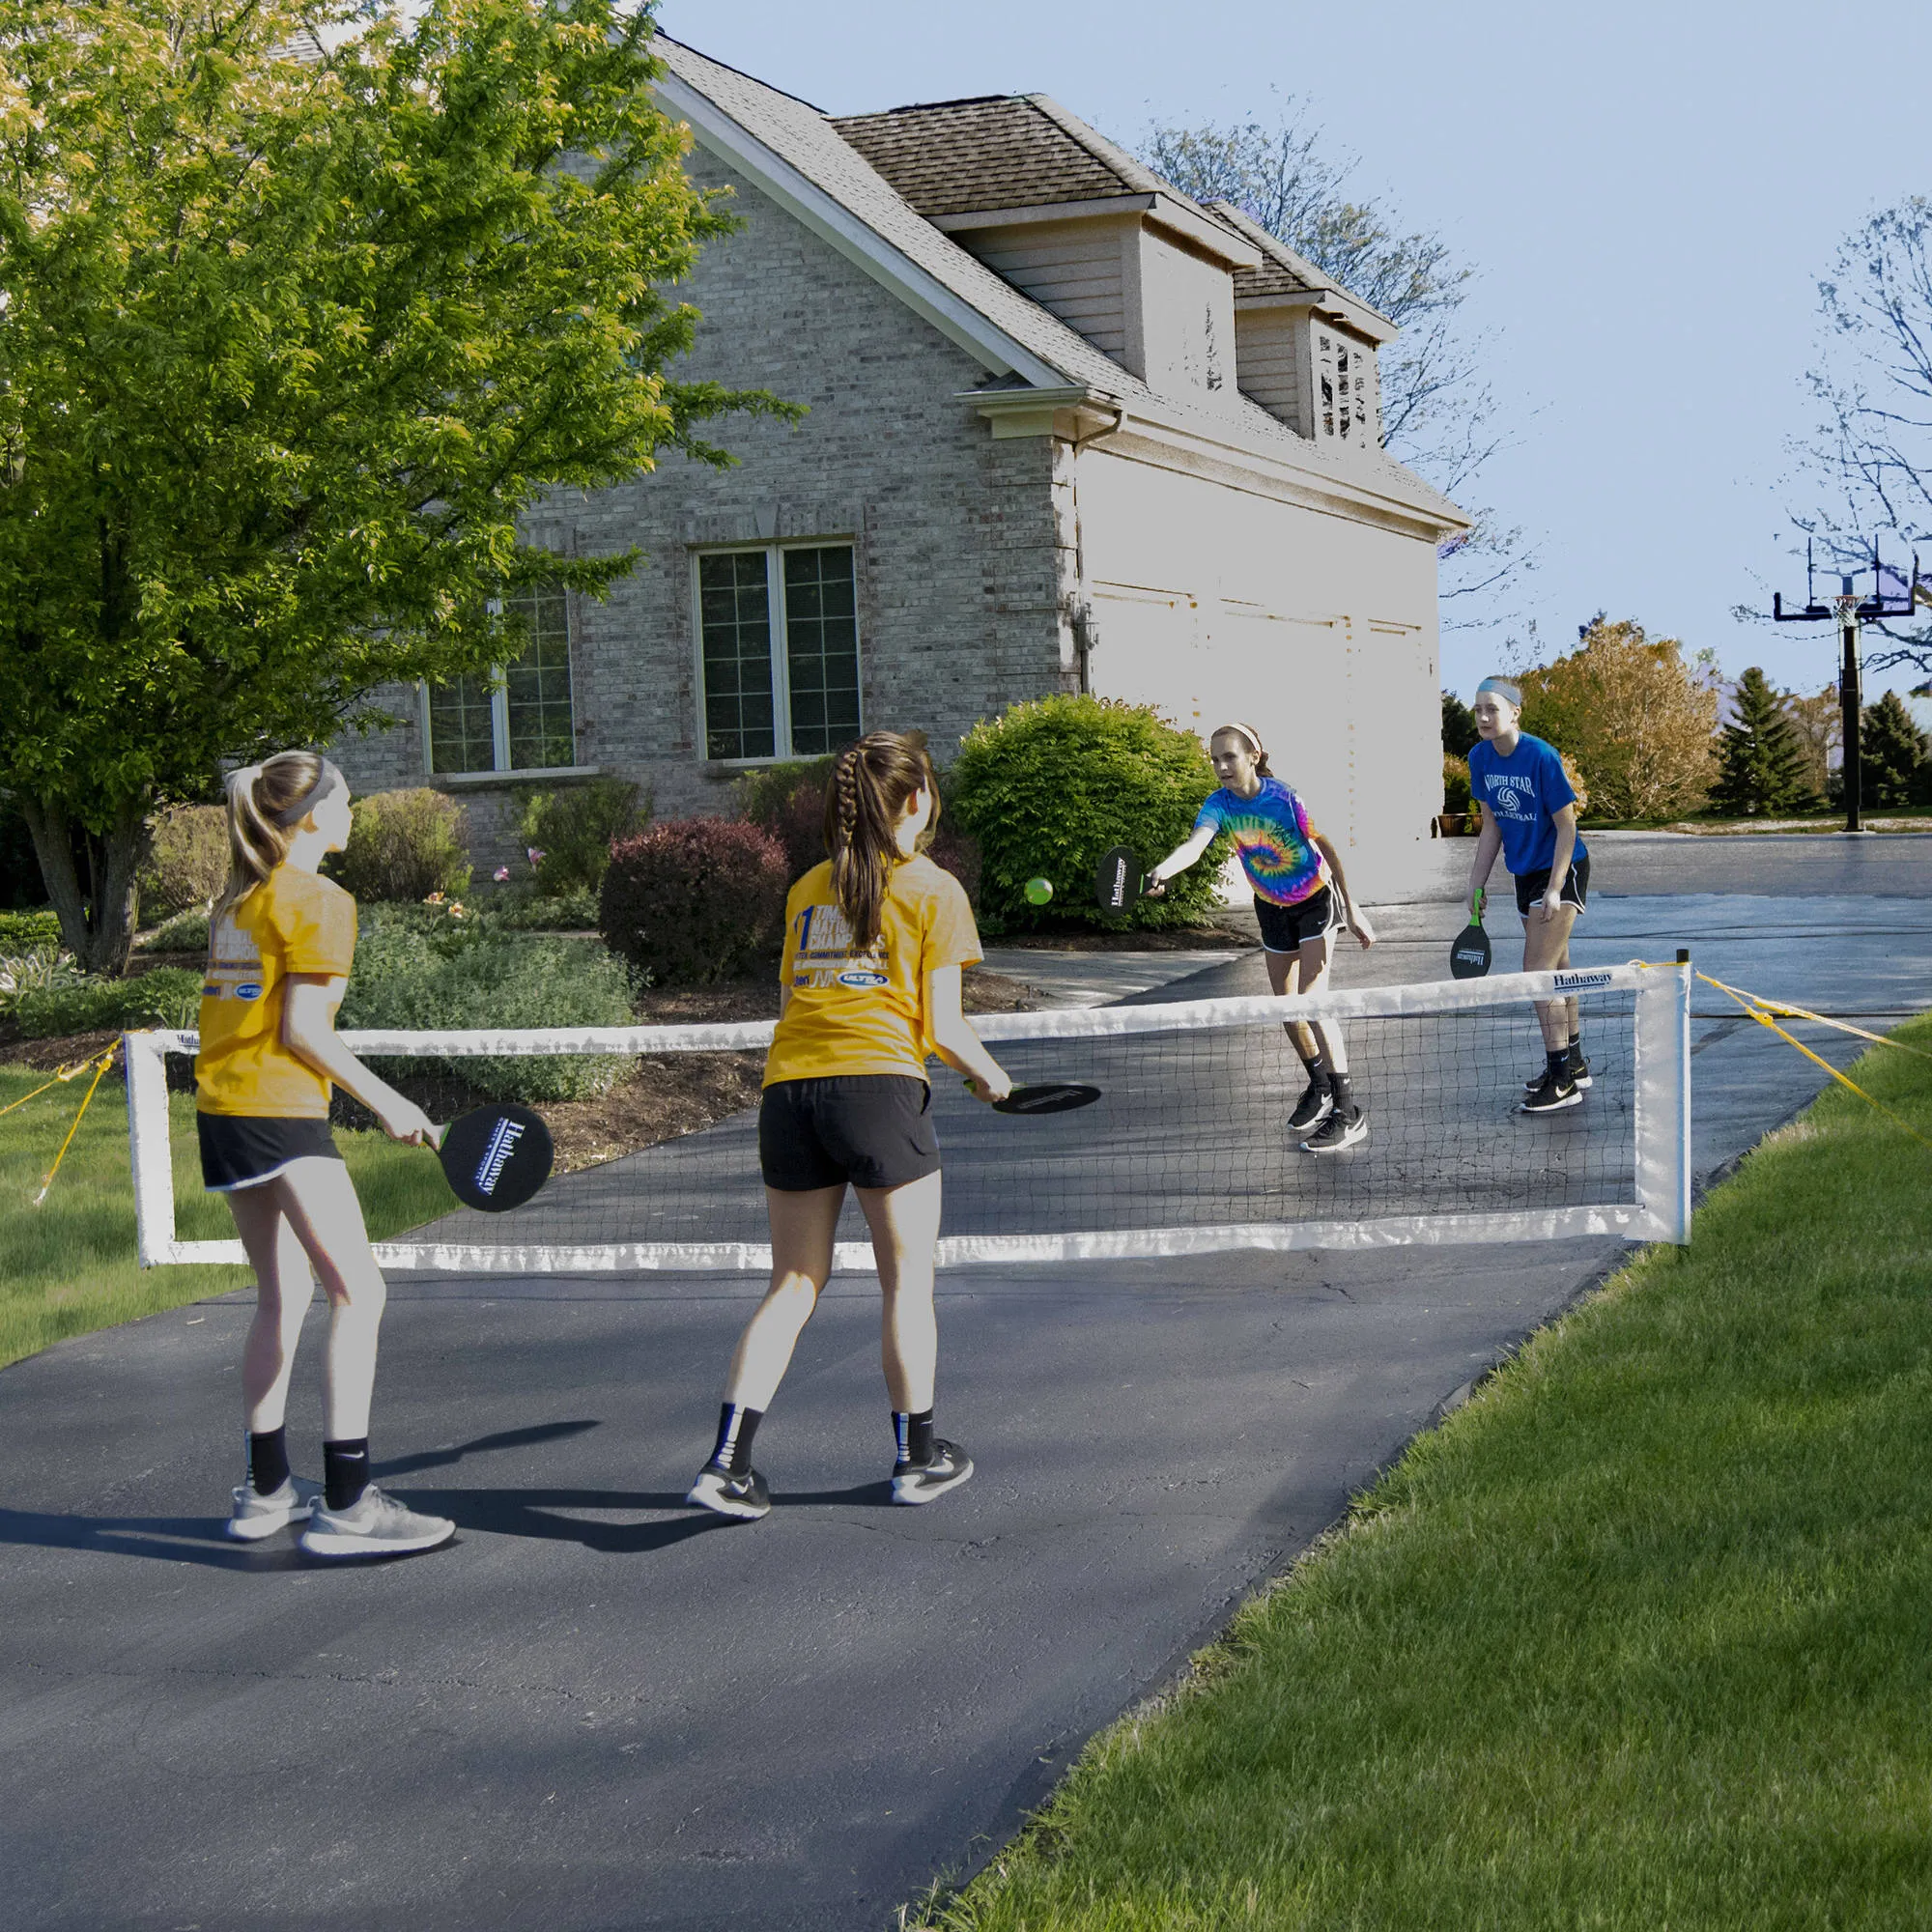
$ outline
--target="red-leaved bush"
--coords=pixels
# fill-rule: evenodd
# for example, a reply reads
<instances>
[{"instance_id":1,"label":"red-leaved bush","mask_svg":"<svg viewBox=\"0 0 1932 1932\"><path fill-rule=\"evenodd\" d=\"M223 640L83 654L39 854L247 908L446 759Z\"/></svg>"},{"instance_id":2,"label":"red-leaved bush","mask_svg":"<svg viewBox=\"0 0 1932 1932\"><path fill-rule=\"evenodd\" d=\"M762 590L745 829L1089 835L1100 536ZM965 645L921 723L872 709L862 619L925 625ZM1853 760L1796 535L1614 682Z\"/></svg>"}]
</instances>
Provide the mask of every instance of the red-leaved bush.
<instances>
[{"instance_id":1,"label":"red-leaved bush","mask_svg":"<svg viewBox=\"0 0 1932 1932\"><path fill-rule=\"evenodd\" d=\"M736 975L781 938L788 879L784 848L771 834L748 822L699 817L657 823L639 835L614 841L601 890L600 927L606 943L635 970L659 984L705 983Z\"/></svg>"}]
</instances>

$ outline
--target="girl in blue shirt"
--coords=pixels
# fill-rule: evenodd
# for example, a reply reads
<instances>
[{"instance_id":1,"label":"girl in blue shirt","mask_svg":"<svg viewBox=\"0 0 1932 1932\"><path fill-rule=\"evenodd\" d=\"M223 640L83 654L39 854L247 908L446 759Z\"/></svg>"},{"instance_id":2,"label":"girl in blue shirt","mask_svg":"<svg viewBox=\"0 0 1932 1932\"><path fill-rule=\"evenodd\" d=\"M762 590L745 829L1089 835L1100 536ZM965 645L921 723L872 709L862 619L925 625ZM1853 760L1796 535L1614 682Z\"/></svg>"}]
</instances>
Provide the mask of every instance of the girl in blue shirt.
<instances>
[{"instance_id":1,"label":"girl in blue shirt","mask_svg":"<svg viewBox=\"0 0 1932 1932\"><path fill-rule=\"evenodd\" d=\"M1210 757L1221 785L1204 804L1189 838L1151 867L1146 891L1160 897L1166 880L1199 861L1221 830L1230 832L1252 889L1270 983L1277 997L1289 993L1292 968L1297 993L1312 994L1325 985L1332 935L1346 923L1365 950L1376 942L1373 928L1350 895L1338 855L1331 842L1315 829L1300 796L1268 770L1267 754L1252 725L1235 724L1218 728L1209 740ZM1366 1113L1352 1094L1347 1051L1338 1024L1294 1022L1285 1029L1308 1071L1308 1087L1288 1120L1290 1135L1313 1154L1340 1151L1368 1138Z\"/></svg>"},{"instance_id":2,"label":"girl in blue shirt","mask_svg":"<svg viewBox=\"0 0 1932 1932\"><path fill-rule=\"evenodd\" d=\"M1500 850L1515 883L1519 912L1524 923L1524 972L1567 969L1572 928L1586 907L1590 858L1577 828L1577 798L1554 748L1520 730L1520 689L1501 676L1483 679L1471 708L1482 739L1469 753L1471 794L1482 806L1483 826L1469 876L1472 917L1476 892L1486 884ZM1574 998L1536 1003L1548 1060L1544 1072L1527 1085L1521 1111L1544 1114L1577 1105L1592 1079L1581 1049L1577 1002Z\"/></svg>"}]
</instances>

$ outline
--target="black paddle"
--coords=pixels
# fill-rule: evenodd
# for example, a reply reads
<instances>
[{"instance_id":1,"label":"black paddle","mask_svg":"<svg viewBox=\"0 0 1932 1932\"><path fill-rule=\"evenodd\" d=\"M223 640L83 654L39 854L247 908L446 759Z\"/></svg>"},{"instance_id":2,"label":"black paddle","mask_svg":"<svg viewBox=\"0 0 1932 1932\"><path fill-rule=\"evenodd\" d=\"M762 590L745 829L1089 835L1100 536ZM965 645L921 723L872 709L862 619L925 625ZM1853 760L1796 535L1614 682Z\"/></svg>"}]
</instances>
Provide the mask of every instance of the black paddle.
<instances>
[{"instance_id":1,"label":"black paddle","mask_svg":"<svg viewBox=\"0 0 1932 1932\"><path fill-rule=\"evenodd\" d=\"M1109 849L1101 858L1096 868L1095 890L1097 903L1103 911L1123 912L1144 895L1146 883L1137 859L1131 848L1122 845Z\"/></svg>"},{"instance_id":2,"label":"black paddle","mask_svg":"<svg viewBox=\"0 0 1932 1932\"><path fill-rule=\"evenodd\" d=\"M1101 1098L1101 1090L1094 1086L1076 1083L1047 1082L1015 1087L1003 1098L990 1103L995 1111L1017 1115L1037 1115L1060 1113L1086 1107Z\"/></svg>"},{"instance_id":3,"label":"black paddle","mask_svg":"<svg viewBox=\"0 0 1932 1932\"><path fill-rule=\"evenodd\" d=\"M1482 923L1482 915L1486 892L1479 887L1474 894L1471 923L1453 941L1450 957L1450 970L1453 978L1460 980L1487 976L1492 958L1491 943Z\"/></svg>"},{"instance_id":4,"label":"black paddle","mask_svg":"<svg viewBox=\"0 0 1932 1932\"><path fill-rule=\"evenodd\" d=\"M438 1151L451 1189L466 1206L488 1212L505 1211L526 1203L541 1188L551 1174L554 1157L553 1140L544 1120L530 1108L517 1103L503 1103L473 1110L448 1124Z\"/></svg>"}]
</instances>

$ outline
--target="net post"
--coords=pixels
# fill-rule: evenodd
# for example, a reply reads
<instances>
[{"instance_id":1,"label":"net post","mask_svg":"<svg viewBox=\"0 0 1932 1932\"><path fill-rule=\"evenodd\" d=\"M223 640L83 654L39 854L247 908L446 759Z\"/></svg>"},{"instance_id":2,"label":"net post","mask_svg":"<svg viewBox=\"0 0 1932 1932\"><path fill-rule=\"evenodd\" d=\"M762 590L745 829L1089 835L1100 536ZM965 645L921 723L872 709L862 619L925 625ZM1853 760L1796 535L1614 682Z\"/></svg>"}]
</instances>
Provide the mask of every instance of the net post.
<instances>
[{"instance_id":1,"label":"net post","mask_svg":"<svg viewBox=\"0 0 1932 1932\"><path fill-rule=\"evenodd\" d=\"M1646 969L1635 1000L1634 1086L1637 1197L1645 1212L1649 1237L1684 1246L1690 1240L1690 1173L1689 1024L1691 973L1688 961Z\"/></svg>"},{"instance_id":2,"label":"net post","mask_svg":"<svg viewBox=\"0 0 1932 1932\"><path fill-rule=\"evenodd\" d=\"M176 1228L165 1067L166 1040L176 1037L148 1032L128 1032L123 1037L132 1185L135 1205L138 1264L144 1268L162 1264L174 1259Z\"/></svg>"}]
</instances>

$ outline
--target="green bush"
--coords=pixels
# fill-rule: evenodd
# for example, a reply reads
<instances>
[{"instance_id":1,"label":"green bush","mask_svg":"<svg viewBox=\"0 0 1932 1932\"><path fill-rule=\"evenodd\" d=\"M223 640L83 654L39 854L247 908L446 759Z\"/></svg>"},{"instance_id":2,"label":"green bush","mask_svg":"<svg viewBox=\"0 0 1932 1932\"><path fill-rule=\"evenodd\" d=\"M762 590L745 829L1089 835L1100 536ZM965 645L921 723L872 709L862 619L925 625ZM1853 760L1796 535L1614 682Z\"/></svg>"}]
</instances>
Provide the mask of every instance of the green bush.
<instances>
[{"instance_id":1,"label":"green bush","mask_svg":"<svg viewBox=\"0 0 1932 1932\"><path fill-rule=\"evenodd\" d=\"M597 943L502 931L484 922L457 919L438 909L409 909L400 917L386 909L363 923L338 1027L389 1030L517 1029L631 1025L634 1020L624 967ZM386 1078L423 1072L455 1079L483 1097L539 1102L589 1098L606 1092L632 1065L626 1056L585 1055L562 1057L450 1058L412 1062L382 1061L376 1069Z\"/></svg>"},{"instance_id":2,"label":"green bush","mask_svg":"<svg viewBox=\"0 0 1932 1932\"><path fill-rule=\"evenodd\" d=\"M60 944L59 916L50 909L30 911L0 911L0 955L18 955L32 952L57 951Z\"/></svg>"},{"instance_id":3,"label":"green bush","mask_svg":"<svg viewBox=\"0 0 1932 1932\"><path fill-rule=\"evenodd\" d=\"M599 896L595 892L578 886L554 895L512 896L506 893L484 908L483 918L510 930L584 932L596 930L599 919Z\"/></svg>"},{"instance_id":4,"label":"green bush","mask_svg":"<svg viewBox=\"0 0 1932 1932\"><path fill-rule=\"evenodd\" d=\"M216 806L177 806L162 813L153 828L150 849L138 874L140 915L157 922L190 909L206 909L225 889L232 866L225 808Z\"/></svg>"},{"instance_id":5,"label":"green bush","mask_svg":"<svg viewBox=\"0 0 1932 1932\"><path fill-rule=\"evenodd\" d=\"M978 841L981 859L980 904L982 928L989 933L1074 922L1109 927L1187 925L1204 922L1217 905L1219 867L1229 845L1219 838L1197 865L1172 881L1163 899L1142 899L1124 915L1103 913L1095 903L1094 875L1101 854L1119 843L1130 847L1146 867L1187 838L1201 804L1217 784L1201 741L1147 708L1086 696L1054 696L1014 705L1000 718L975 725L949 776L957 818ZM1049 879L1055 895L1045 909L1028 904L1022 889L1036 875Z\"/></svg>"},{"instance_id":6,"label":"green bush","mask_svg":"<svg viewBox=\"0 0 1932 1932\"><path fill-rule=\"evenodd\" d=\"M106 1029L192 1028L197 1022L204 975L185 968L161 968L134 978L120 980L77 976L66 982L18 992L12 996L11 1016L23 1037L45 1038Z\"/></svg>"},{"instance_id":7,"label":"green bush","mask_svg":"<svg viewBox=\"0 0 1932 1932\"><path fill-rule=\"evenodd\" d=\"M1466 813L1470 809L1471 796L1469 769L1465 757L1445 754L1443 761L1443 811L1449 813Z\"/></svg>"},{"instance_id":8,"label":"green bush","mask_svg":"<svg viewBox=\"0 0 1932 1932\"><path fill-rule=\"evenodd\" d=\"M457 895L469 889L472 874L464 840L466 814L463 807L441 791L426 787L371 794L354 804L351 834L345 850L330 861L327 869L360 901L420 902L434 894Z\"/></svg>"},{"instance_id":9,"label":"green bush","mask_svg":"<svg viewBox=\"0 0 1932 1932\"><path fill-rule=\"evenodd\" d=\"M596 894L609 865L611 842L641 831L650 821L653 798L637 784L611 778L526 795L518 821L541 895L554 898L575 892ZM582 923L595 924L595 914Z\"/></svg>"},{"instance_id":10,"label":"green bush","mask_svg":"<svg viewBox=\"0 0 1932 1932\"><path fill-rule=\"evenodd\" d=\"M148 936L144 943L146 951L158 952L206 952L208 949L210 921L206 911L188 909L173 916Z\"/></svg>"}]
</instances>

